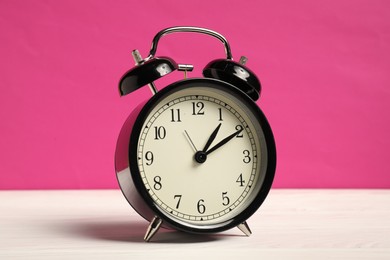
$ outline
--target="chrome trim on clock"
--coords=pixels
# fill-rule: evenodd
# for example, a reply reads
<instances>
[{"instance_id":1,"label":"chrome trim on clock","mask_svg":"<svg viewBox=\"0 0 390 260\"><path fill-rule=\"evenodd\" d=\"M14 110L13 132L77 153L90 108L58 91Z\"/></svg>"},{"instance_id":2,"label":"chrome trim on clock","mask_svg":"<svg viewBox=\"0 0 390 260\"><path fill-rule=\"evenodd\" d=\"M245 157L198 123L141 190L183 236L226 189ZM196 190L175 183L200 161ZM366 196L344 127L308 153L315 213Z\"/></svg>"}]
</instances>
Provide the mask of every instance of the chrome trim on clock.
<instances>
[{"instance_id":1,"label":"chrome trim on clock","mask_svg":"<svg viewBox=\"0 0 390 260\"><path fill-rule=\"evenodd\" d=\"M188 32L199 33L209 35L218 39L224 44L226 55L227 60L232 60L231 48L226 38L222 35L217 32L214 31L209 29L199 27L185 26L179 26L177 27L170 27L160 31L161 32L157 33L152 42L152 43L149 55L145 60L148 60L154 57L156 53L157 49L158 43L161 37L168 34L179 32Z\"/></svg>"}]
</instances>

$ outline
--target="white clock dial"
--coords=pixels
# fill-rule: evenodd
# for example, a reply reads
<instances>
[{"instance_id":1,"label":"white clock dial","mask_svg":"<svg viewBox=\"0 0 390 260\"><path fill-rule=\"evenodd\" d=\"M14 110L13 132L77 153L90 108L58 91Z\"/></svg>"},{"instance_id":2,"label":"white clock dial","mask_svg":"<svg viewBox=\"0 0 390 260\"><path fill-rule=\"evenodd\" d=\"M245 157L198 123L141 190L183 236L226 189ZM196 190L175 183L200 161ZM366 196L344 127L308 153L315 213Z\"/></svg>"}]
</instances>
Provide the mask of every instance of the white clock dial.
<instances>
[{"instance_id":1,"label":"white clock dial","mask_svg":"<svg viewBox=\"0 0 390 260\"><path fill-rule=\"evenodd\" d=\"M139 171L145 188L157 206L167 217L183 223L196 226L211 225L223 222L233 218L245 209L253 200L260 188L264 178L262 171L262 134L261 127L245 104L231 94L216 89L200 87L179 90L158 102L149 113L142 127L138 142L137 154Z\"/></svg>"}]
</instances>

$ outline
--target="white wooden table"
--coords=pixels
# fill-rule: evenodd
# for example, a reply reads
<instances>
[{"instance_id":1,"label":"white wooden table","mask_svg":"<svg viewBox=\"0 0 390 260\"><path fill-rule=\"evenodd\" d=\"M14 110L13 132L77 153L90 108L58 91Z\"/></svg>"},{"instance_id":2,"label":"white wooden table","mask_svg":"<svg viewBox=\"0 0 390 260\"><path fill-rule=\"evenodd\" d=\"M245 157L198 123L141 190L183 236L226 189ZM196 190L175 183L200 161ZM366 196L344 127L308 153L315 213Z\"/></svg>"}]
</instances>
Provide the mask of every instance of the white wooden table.
<instances>
[{"instance_id":1,"label":"white wooden table","mask_svg":"<svg viewBox=\"0 0 390 260\"><path fill-rule=\"evenodd\" d=\"M253 232L253 236L245 237L237 228L226 232L208 236L192 235L164 230L159 231L149 244L142 241L148 223L136 214L126 201L119 190L36 191L0 191L0 259L132 259L241 259L390 259L390 190L283 190L273 189L262 207L248 222Z\"/></svg>"}]
</instances>

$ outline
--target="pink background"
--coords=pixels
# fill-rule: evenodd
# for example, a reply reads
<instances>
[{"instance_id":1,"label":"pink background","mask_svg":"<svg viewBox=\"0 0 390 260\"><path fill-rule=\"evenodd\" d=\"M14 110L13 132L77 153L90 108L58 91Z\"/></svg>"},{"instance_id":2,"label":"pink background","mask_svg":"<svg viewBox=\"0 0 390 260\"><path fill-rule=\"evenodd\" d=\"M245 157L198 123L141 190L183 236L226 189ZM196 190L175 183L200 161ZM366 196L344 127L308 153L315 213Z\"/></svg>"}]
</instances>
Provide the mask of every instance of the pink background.
<instances>
[{"instance_id":1,"label":"pink background","mask_svg":"<svg viewBox=\"0 0 390 260\"><path fill-rule=\"evenodd\" d=\"M141 100L150 96L148 88L122 98L118 96L117 84L120 76L134 64L129 53L136 48L146 57L153 37L162 28L177 25L192 25L206 27L222 33L229 41L236 61L242 54L249 57L248 66L257 73L263 85L263 91L259 104L267 116L274 130L278 153L278 165L274 187L293 188L390 188L390 17L390 2L374 0L294 1L129 1L111 1L1 0L0 5L0 189L118 188L114 171L114 151L118 134L122 124L129 113ZM212 59L224 57L223 48L219 41L203 35L177 34L164 37L156 54L170 56L179 62L195 64L195 71L189 76L199 76L203 67ZM178 74L156 82L159 88L183 76Z\"/></svg>"}]
</instances>

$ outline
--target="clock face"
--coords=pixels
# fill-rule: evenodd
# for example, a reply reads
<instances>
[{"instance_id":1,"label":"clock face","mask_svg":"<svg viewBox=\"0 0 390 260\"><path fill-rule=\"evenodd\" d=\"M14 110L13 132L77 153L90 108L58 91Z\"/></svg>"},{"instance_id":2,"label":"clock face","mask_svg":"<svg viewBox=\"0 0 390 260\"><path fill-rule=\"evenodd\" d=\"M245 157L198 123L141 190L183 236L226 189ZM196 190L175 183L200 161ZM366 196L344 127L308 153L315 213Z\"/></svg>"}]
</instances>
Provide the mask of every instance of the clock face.
<instances>
[{"instance_id":1,"label":"clock face","mask_svg":"<svg viewBox=\"0 0 390 260\"><path fill-rule=\"evenodd\" d=\"M265 178L267 165L267 152L265 139L261 124L252 109L240 98L232 92L218 86L206 86L197 83L175 89L161 97L148 109L139 132L136 149L137 162L140 180L146 194L158 210L168 219L175 223L200 229L219 225L230 222L248 208L255 199L261 188Z\"/></svg>"}]
</instances>

